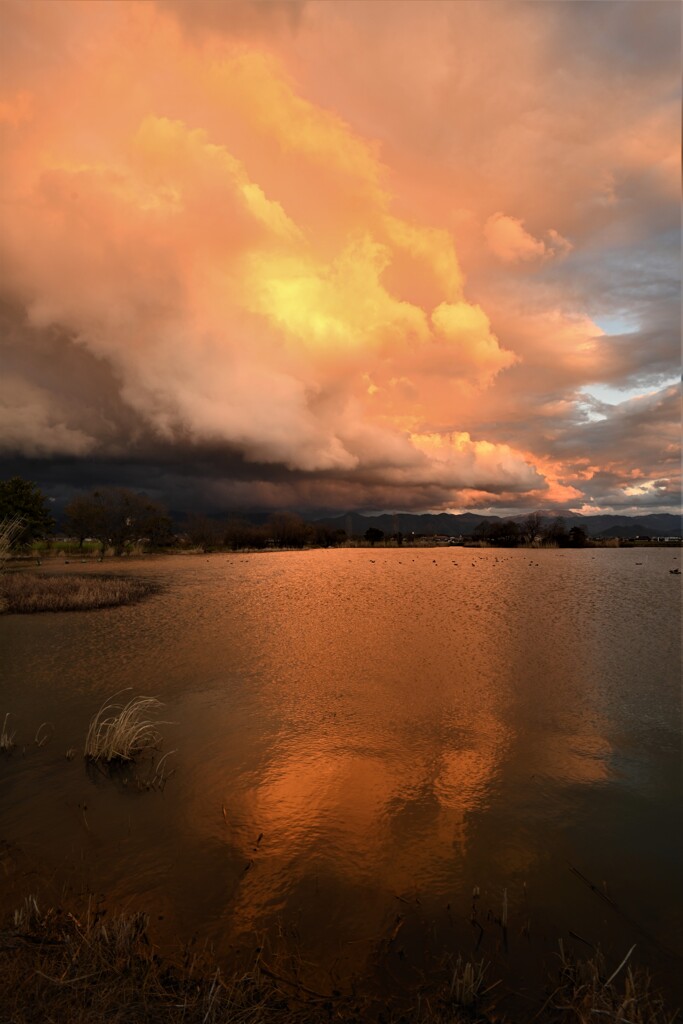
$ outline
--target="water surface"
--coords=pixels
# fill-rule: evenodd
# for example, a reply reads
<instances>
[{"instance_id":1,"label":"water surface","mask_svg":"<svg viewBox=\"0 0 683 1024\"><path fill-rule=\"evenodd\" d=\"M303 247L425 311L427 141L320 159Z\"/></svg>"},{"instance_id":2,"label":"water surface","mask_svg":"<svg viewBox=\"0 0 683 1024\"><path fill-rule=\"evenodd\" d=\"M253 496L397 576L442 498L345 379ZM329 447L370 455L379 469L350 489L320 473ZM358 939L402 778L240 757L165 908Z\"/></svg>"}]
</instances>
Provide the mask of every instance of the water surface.
<instances>
[{"instance_id":1,"label":"water surface","mask_svg":"<svg viewBox=\"0 0 683 1024\"><path fill-rule=\"evenodd\" d=\"M668 570L680 564L680 549L554 551L402 548L171 557L119 564L115 570L160 582L161 591L137 605L91 612L2 617L0 712L11 711L20 747L0 759L0 831L5 891L45 884L105 894L109 903L152 912L155 938L162 944L194 935L210 940L224 959L289 936L323 977L342 985L354 974L382 971L408 978L447 950L483 955L521 984L536 985L539 957L556 947L559 936L586 953L585 941L600 944L617 964L632 942L669 991L679 998L681 941L680 580ZM165 702L164 746L176 771L162 792L144 792L85 767L81 754L88 721L104 699L125 687ZM51 742L38 749L32 738L43 720L55 727ZM507 900L507 933L499 922Z\"/></svg>"}]
</instances>

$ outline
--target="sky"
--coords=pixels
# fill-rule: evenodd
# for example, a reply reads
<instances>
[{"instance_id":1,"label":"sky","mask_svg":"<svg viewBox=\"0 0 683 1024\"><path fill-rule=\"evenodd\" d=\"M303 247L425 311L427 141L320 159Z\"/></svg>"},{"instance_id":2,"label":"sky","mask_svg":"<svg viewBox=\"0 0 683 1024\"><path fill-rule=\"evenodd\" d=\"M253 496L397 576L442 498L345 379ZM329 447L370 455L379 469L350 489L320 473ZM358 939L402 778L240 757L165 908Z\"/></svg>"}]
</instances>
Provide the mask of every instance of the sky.
<instances>
[{"instance_id":1,"label":"sky","mask_svg":"<svg viewBox=\"0 0 683 1024\"><path fill-rule=\"evenodd\" d=\"M639 514L680 508L680 142L681 6L667 0L438 0L257 0L153 0L105 3L4 0L0 14L0 346L0 476L25 475L61 504L80 491L104 485L131 486L182 510L469 510L505 512L546 509Z\"/></svg>"}]
</instances>

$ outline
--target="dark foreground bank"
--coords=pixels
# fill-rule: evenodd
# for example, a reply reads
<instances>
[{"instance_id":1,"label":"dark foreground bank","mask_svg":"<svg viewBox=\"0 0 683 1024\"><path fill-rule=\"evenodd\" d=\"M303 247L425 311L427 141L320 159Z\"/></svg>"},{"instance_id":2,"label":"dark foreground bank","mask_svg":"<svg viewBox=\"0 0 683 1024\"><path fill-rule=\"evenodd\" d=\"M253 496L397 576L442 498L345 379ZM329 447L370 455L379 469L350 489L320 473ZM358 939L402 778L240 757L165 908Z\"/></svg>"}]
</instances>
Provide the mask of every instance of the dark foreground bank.
<instances>
[{"instance_id":1,"label":"dark foreground bank","mask_svg":"<svg viewBox=\"0 0 683 1024\"><path fill-rule=\"evenodd\" d=\"M89 904L81 913L64 907L44 910L32 896L5 923L0 938L0 1021L15 1024L35 1024L47 1021L67 1021L71 1024L248 1024L317 1024L321 1022L395 1024L490 1024L494 1022L558 1024L674 1024L683 1018L651 991L647 973L632 965L630 957L609 974L599 954L586 961L571 961L560 944L543 1003L510 1015L504 1011L506 995L483 965L454 958L440 965L433 977L408 996L396 996L395 1005L363 993L362 979L348 992L313 990L300 980L300 963L294 950L260 950L251 966L231 974L222 972L210 954L188 947L173 961L159 957L150 942L145 914L115 915Z\"/></svg>"}]
</instances>

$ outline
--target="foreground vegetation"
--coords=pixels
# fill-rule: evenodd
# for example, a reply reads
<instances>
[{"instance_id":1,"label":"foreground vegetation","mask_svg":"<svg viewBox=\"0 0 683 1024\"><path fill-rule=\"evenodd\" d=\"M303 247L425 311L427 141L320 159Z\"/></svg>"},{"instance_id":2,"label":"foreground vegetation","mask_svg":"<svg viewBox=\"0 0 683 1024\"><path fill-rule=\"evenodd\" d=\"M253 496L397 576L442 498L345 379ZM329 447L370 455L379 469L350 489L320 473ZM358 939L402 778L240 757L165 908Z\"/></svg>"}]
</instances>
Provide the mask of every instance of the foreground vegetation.
<instances>
[{"instance_id":1,"label":"foreground vegetation","mask_svg":"<svg viewBox=\"0 0 683 1024\"><path fill-rule=\"evenodd\" d=\"M505 1016L500 988L487 977L484 965L456 960L442 966L432 984L419 986L421 991L387 1000L359 994L363 984L356 984L350 993L314 990L303 983L295 951L259 949L251 965L231 975L223 972L212 956L185 949L175 960L160 958L150 940L146 914L116 915L90 903L82 912L64 908L42 909L31 895L6 923L0 934L0 985L3 1019L16 1024L35 1024L39 1021L67 1021L71 1024L248 1024L319 1024L326 1021L353 1024L376 1021L385 1024L452 1024L536 1021L543 1024L589 1024L598 1020L611 1024L671 1024L682 1019L652 994L646 974L623 962L609 975L599 954L586 961L574 962L561 950L546 1001L512 1017Z\"/></svg>"},{"instance_id":2,"label":"foreground vegetation","mask_svg":"<svg viewBox=\"0 0 683 1024\"><path fill-rule=\"evenodd\" d=\"M48 611L86 610L127 604L138 600L153 591L152 585L138 579L106 576L48 575L22 571L4 573L0 578L0 612L15 613L30 613Z\"/></svg>"}]
</instances>

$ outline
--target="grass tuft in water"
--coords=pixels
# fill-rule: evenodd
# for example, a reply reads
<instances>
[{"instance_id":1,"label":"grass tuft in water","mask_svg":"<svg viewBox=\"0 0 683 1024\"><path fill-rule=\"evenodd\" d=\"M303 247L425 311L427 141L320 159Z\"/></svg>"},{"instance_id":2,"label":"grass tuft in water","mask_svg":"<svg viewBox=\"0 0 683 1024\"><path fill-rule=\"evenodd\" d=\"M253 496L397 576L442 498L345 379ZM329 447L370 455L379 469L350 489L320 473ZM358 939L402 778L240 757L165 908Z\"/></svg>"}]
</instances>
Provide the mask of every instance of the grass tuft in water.
<instances>
[{"instance_id":1,"label":"grass tuft in water","mask_svg":"<svg viewBox=\"0 0 683 1024\"><path fill-rule=\"evenodd\" d=\"M157 728L158 723L148 716L163 706L156 698L146 697L132 698L126 705L105 702L90 722L85 744L84 755L86 759L107 764L132 761L138 755L145 751L158 748L161 742L161 736Z\"/></svg>"}]
</instances>

